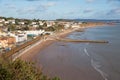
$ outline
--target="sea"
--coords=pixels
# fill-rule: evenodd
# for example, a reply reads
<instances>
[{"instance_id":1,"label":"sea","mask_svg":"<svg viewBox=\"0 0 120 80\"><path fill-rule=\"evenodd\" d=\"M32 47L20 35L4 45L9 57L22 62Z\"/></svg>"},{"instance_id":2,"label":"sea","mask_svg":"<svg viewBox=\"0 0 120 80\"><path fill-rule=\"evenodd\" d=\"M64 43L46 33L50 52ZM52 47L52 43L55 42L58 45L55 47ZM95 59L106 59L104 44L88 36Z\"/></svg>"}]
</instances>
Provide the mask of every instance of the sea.
<instances>
[{"instance_id":1,"label":"sea","mask_svg":"<svg viewBox=\"0 0 120 80\"><path fill-rule=\"evenodd\" d=\"M120 39L120 24L116 24L114 25L96 26L97 27L90 28L86 28L84 32L79 32L77 31L72 33L65 37L66 38L74 39L79 40L104 40L110 42L108 43L89 43L71 42L65 42L57 41L48 46L33 57L36 59L38 65L39 63L42 68L43 72L43 73L49 75L47 76L53 77L57 76L58 77L62 80L120 80Z\"/></svg>"}]
</instances>

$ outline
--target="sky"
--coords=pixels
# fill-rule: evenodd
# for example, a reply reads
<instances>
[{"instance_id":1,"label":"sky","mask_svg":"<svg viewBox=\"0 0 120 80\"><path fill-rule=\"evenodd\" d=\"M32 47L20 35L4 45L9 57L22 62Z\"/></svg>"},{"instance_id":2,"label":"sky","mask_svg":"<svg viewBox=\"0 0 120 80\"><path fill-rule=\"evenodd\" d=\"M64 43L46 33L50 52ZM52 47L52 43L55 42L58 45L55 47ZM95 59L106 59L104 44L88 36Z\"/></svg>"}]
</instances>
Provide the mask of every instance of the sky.
<instances>
[{"instance_id":1,"label":"sky","mask_svg":"<svg viewBox=\"0 0 120 80\"><path fill-rule=\"evenodd\" d=\"M19 18L34 19L54 20L55 19L87 19L120 19L120 0L0 0L0 16L9 17Z\"/></svg>"}]
</instances>

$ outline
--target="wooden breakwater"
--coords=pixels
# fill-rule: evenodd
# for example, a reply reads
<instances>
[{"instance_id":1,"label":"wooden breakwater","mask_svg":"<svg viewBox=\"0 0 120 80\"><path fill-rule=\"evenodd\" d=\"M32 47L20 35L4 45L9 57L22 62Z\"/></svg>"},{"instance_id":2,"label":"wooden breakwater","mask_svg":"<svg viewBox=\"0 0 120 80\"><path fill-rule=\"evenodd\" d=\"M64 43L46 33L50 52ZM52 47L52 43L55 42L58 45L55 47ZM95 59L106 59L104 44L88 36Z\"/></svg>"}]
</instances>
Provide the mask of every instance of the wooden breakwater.
<instances>
[{"instance_id":1,"label":"wooden breakwater","mask_svg":"<svg viewBox=\"0 0 120 80\"><path fill-rule=\"evenodd\" d=\"M60 41L71 42L75 42L88 43L110 43L108 41L100 40L80 40L68 39L64 39L58 38L56 39Z\"/></svg>"}]
</instances>

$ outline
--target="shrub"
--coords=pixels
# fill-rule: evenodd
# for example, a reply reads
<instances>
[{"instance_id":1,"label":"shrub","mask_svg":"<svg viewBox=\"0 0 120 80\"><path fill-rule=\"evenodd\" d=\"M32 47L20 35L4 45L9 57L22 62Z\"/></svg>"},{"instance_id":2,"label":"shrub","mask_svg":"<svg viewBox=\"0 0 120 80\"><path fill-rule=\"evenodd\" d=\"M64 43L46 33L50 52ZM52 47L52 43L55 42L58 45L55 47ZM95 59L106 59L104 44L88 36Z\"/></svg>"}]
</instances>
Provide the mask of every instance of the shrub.
<instances>
[{"instance_id":1,"label":"shrub","mask_svg":"<svg viewBox=\"0 0 120 80\"><path fill-rule=\"evenodd\" d=\"M1 58L0 63L0 80L61 80L59 78L55 77L54 78L50 78L42 74L42 71L37 68L36 68L34 64L30 62L26 62L19 59L15 60L16 61L11 61L5 60Z\"/></svg>"}]
</instances>

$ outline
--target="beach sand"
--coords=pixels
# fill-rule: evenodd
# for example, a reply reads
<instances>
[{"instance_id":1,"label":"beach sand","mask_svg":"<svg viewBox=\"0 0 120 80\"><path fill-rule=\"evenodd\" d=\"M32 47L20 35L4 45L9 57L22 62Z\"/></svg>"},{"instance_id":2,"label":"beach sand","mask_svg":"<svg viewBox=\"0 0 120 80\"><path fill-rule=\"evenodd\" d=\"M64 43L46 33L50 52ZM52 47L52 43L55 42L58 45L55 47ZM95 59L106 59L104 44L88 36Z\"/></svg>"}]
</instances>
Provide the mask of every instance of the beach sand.
<instances>
[{"instance_id":1,"label":"beach sand","mask_svg":"<svg viewBox=\"0 0 120 80\"><path fill-rule=\"evenodd\" d=\"M66 43L57 41L55 40L45 40L47 41L42 41L35 46L30 48L31 49L27 49L27 51L23 52L21 56L20 55L20 59L27 61L30 61L35 63L38 67L38 68L42 69L43 73L46 74L51 77L57 76L61 78L61 80L104 80L100 74L92 67L90 63L91 63L89 58L85 55L83 54L85 53L81 52L83 50L81 50L79 54L74 55L75 53L73 52L77 52L76 49L79 47L82 49L83 48L82 45L83 47L82 43L81 46L75 46L73 46L77 48L73 48L75 49L74 51L72 47L71 45L71 49L69 48L67 48L67 46L63 46L64 43L66 45ZM75 30L69 30L67 31L63 31L65 32L55 34L55 36L57 35L59 37L64 37L68 35L69 34ZM67 45L69 45L69 47L70 47L69 42ZM79 63L76 63L77 62Z\"/></svg>"},{"instance_id":2,"label":"beach sand","mask_svg":"<svg viewBox=\"0 0 120 80\"><path fill-rule=\"evenodd\" d=\"M29 48L28 49L23 51L21 54L22 55L17 56L21 59L27 61L33 61L33 56L38 53L45 48L57 40L53 39L55 40L48 40L50 39L44 40L42 38L42 40L34 45L33 45ZM72 32L76 31L74 30L68 30L64 31L61 31L63 32L56 33L53 35L51 36L56 36L61 38L66 36ZM48 36L48 38L49 38L49 37Z\"/></svg>"}]
</instances>

